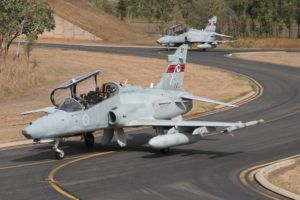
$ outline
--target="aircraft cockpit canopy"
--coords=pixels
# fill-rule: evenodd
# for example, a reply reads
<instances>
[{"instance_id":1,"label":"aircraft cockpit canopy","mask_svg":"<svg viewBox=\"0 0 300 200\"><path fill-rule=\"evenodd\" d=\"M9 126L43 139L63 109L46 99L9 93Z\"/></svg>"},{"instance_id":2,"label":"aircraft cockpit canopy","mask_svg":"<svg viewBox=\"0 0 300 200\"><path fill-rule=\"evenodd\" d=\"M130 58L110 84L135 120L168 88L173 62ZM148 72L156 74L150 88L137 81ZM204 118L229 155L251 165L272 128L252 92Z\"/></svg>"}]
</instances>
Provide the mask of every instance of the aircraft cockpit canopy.
<instances>
[{"instance_id":1,"label":"aircraft cockpit canopy","mask_svg":"<svg viewBox=\"0 0 300 200\"><path fill-rule=\"evenodd\" d=\"M178 24L173 26L172 26L167 29L166 31L166 35L173 36L175 36L183 33L187 31L187 29L182 26L184 25L180 24Z\"/></svg>"},{"instance_id":2,"label":"aircraft cockpit canopy","mask_svg":"<svg viewBox=\"0 0 300 200\"><path fill-rule=\"evenodd\" d=\"M100 72L99 70L84 74L69 80L55 88L50 95L50 99L53 105L59 109L63 110L67 112L72 112L87 109L113 96L119 92L118 84L112 83L104 83L101 89L98 85L98 76Z\"/></svg>"}]
</instances>

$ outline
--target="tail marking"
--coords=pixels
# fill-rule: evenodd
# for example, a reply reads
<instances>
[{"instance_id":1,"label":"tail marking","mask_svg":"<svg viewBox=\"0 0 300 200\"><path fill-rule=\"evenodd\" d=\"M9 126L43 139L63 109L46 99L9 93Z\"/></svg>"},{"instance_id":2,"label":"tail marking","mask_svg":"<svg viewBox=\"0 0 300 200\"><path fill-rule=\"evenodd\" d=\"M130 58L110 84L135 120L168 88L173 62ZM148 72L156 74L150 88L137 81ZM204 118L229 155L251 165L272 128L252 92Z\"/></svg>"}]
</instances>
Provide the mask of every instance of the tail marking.
<instances>
[{"instance_id":1,"label":"tail marking","mask_svg":"<svg viewBox=\"0 0 300 200\"><path fill-rule=\"evenodd\" d=\"M185 70L185 64L180 64L176 65L169 65L168 70L167 68L167 73L184 72Z\"/></svg>"}]
</instances>

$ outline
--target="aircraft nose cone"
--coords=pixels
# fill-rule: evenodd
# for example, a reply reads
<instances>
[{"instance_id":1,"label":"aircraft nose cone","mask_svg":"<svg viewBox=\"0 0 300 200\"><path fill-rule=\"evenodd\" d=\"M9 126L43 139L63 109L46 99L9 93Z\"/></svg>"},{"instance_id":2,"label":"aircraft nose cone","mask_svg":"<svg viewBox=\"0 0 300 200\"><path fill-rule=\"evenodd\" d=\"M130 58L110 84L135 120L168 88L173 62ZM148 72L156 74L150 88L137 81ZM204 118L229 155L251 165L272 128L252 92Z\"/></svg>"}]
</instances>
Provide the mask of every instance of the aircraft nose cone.
<instances>
[{"instance_id":1,"label":"aircraft nose cone","mask_svg":"<svg viewBox=\"0 0 300 200\"><path fill-rule=\"evenodd\" d=\"M23 128L22 133L27 139L32 139L32 137L28 132L28 131L24 129Z\"/></svg>"},{"instance_id":2,"label":"aircraft nose cone","mask_svg":"<svg viewBox=\"0 0 300 200\"><path fill-rule=\"evenodd\" d=\"M162 37L156 40L158 41L155 41L159 44L162 44L166 42L166 37L164 37L166 36Z\"/></svg>"}]
</instances>

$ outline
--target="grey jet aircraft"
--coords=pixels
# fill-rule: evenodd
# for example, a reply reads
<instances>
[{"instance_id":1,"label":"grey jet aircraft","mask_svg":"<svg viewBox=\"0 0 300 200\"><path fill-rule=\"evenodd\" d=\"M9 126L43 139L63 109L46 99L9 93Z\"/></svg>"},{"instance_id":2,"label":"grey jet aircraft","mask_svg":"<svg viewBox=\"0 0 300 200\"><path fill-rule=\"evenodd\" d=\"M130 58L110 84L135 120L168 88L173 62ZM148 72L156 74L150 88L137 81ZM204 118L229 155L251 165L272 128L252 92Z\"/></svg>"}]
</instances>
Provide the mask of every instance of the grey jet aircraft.
<instances>
[{"instance_id":1,"label":"grey jet aircraft","mask_svg":"<svg viewBox=\"0 0 300 200\"><path fill-rule=\"evenodd\" d=\"M179 34L173 33L162 37L157 40L157 43L161 45L166 46L169 50L169 47L178 46L185 43L193 44L194 43L198 44L197 48L201 49L204 51L207 49L214 48L223 43L233 42L233 40L220 40L219 38L225 37L226 38L234 38L231 36L220 34L215 32L216 29L217 17L215 16L210 19L206 28L201 30L191 28L187 31L183 33Z\"/></svg>"},{"instance_id":2,"label":"grey jet aircraft","mask_svg":"<svg viewBox=\"0 0 300 200\"><path fill-rule=\"evenodd\" d=\"M156 135L149 140L148 144L153 148L165 153L171 147L193 143L198 141L204 136L217 133L231 132L235 130L258 124L262 122L262 120L244 123L240 122L226 122L192 121L183 119L181 116L191 110L193 105L193 100L234 107L234 105L193 95L183 89L184 74L186 67L186 60L188 45L184 44L176 50L175 54L168 56L169 64L159 83L156 86L144 87L112 82L104 83L100 89L97 82L97 77L101 71L96 71L79 76L68 81L55 88L49 97L54 106L30 111L22 113L23 115L41 112L45 113L45 115L32 122L22 130L22 134L28 139L32 139L37 142L50 141L54 142L53 149L58 160L64 158L64 151L58 147L60 142L65 137L80 135L82 136L87 147L93 147L94 143L94 138L93 133L98 130L103 130L103 135L101 139L102 146L110 143L114 137L119 145L123 148L127 144L124 128L133 127L150 126L155 129ZM86 93L79 94L79 86L91 78L95 85L93 89ZM67 96L59 102L60 98L65 91ZM217 131L220 126L223 129Z\"/></svg>"}]
</instances>

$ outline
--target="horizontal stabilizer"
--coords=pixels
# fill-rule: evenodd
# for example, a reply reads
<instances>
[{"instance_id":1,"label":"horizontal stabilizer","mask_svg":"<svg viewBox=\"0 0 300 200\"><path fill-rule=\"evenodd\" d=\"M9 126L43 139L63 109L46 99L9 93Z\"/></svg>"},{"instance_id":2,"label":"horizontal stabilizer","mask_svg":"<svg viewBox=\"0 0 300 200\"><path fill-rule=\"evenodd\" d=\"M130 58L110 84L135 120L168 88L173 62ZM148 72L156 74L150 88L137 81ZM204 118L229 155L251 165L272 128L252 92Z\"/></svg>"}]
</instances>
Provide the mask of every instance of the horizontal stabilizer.
<instances>
[{"instance_id":1,"label":"horizontal stabilizer","mask_svg":"<svg viewBox=\"0 0 300 200\"><path fill-rule=\"evenodd\" d=\"M217 45L224 43L230 43L237 42L237 40L220 40L212 42L212 44Z\"/></svg>"},{"instance_id":2,"label":"horizontal stabilizer","mask_svg":"<svg viewBox=\"0 0 300 200\"><path fill-rule=\"evenodd\" d=\"M217 33L213 33L214 36L225 37L229 38L233 38L233 36L226 35Z\"/></svg>"},{"instance_id":3,"label":"horizontal stabilizer","mask_svg":"<svg viewBox=\"0 0 300 200\"><path fill-rule=\"evenodd\" d=\"M203 102L216 104L225 106L234 107L239 107L237 106L232 104L219 101L213 100L206 98L201 97L188 94L184 94L186 95L181 96L182 98L194 100Z\"/></svg>"}]
</instances>

